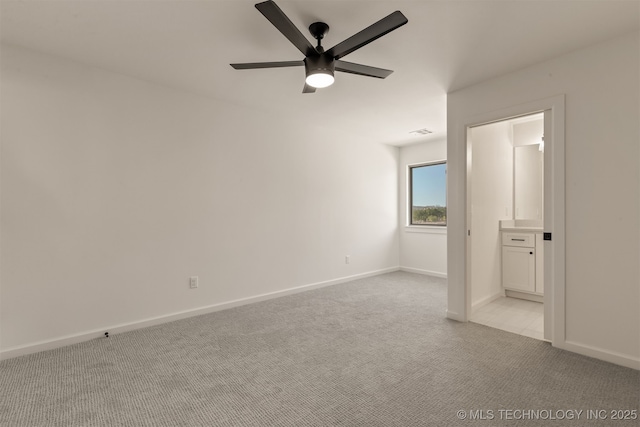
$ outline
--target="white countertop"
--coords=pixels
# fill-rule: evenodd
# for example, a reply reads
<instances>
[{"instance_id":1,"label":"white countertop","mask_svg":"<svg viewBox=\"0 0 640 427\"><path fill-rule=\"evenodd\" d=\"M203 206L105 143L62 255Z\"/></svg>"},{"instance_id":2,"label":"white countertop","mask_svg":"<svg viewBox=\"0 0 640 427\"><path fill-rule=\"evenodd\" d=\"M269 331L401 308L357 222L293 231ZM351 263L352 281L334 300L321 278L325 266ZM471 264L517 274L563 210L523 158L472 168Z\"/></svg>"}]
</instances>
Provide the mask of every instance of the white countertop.
<instances>
[{"instance_id":1,"label":"white countertop","mask_svg":"<svg viewBox=\"0 0 640 427\"><path fill-rule=\"evenodd\" d=\"M530 227L529 228L525 227L504 227L500 228L500 231L517 232L525 232L542 233L544 229L540 228L536 228Z\"/></svg>"},{"instance_id":2,"label":"white countertop","mask_svg":"<svg viewBox=\"0 0 640 427\"><path fill-rule=\"evenodd\" d=\"M499 228L501 231L520 232L530 232L539 233L543 232L542 220L499 220Z\"/></svg>"}]
</instances>

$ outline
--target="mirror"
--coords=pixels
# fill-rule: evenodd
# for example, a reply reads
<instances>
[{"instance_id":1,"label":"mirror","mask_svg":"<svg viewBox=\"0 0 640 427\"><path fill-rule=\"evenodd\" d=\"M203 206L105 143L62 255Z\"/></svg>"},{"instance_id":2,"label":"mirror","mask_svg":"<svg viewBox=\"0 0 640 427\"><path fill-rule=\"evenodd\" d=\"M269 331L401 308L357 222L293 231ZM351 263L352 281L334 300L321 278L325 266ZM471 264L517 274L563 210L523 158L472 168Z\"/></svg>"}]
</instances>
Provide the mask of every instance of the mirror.
<instances>
[{"instance_id":1,"label":"mirror","mask_svg":"<svg viewBox=\"0 0 640 427\"><path fill-rule=\"evenodd\" d=\"M514 219L533 219L542 220L543 210L543 164L544 154L540 149L540 144L514 147Z\"/></svg>"}]
</instances>

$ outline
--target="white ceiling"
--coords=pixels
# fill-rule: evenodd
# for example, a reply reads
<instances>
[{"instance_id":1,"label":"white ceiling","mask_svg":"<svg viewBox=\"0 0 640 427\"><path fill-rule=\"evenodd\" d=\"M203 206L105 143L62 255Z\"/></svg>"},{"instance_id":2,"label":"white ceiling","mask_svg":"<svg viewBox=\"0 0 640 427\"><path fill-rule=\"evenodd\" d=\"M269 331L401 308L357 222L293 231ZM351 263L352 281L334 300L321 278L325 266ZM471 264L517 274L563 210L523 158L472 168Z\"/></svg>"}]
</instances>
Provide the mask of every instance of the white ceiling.
<instances>
[{"instance_id":1,"label":"white ceiling","mask_svg":"<svg viewBox=\"0 0 640 427\"><path fill-rule=\"evenodd\" d=\"M401 145L443 137L446 133L446 93L634 30L639 28L640 0L622 1L601 0L597 1L415 1L323 0L275 1L299 29L313 41L306 28L314 21L322 20L332 27L323 44L329 48L392 12L399 9L407 16L409 23L349 55L345 60L396 70L386 81L336 72L336 84L313 94L302 94L304 67L237 71L231 68L228 63L297 60L303 57L253 6L256 0L175 0L22 1L0 0L1 42L56 55L95 66L261 110L267 110L287 116L292 120L326 125L357 138L396 145ZM431 136L412 136L408 132L426 127L434 132Z\"/></svg>"}]
</instances>

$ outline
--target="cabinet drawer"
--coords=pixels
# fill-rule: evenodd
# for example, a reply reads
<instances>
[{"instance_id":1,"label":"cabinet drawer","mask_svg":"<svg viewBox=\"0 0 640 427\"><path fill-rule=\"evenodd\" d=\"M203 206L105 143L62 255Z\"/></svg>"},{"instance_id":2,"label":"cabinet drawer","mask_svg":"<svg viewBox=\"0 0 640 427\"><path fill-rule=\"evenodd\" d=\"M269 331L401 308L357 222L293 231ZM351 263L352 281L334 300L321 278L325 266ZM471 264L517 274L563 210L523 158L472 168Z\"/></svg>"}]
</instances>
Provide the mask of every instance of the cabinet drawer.
<instances>
[{"instance_id":1,"label":"cabinet drawer","mask_svg":"<svg viewBox=\"0 0 640 427\"><path fill-rule=\"evenodd\" d=\"M507 232L502 232L502 246L513 246L535 248L535 233L529 233Z\"/></svg>"}]
</instances>

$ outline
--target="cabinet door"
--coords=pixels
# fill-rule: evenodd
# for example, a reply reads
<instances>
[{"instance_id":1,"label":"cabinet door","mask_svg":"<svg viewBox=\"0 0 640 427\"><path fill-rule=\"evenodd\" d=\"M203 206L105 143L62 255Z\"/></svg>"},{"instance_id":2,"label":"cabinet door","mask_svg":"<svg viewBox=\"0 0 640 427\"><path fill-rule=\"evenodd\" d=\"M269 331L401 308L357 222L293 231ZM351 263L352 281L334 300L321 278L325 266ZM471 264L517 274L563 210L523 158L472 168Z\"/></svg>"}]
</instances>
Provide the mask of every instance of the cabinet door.
<instances>
[{"instance_id":1,"label":"cabinet door","mask_svg":"<svg viewBox=\"0 0 640 427\"><path fill-rule=\"evenodd\" d=\"M502 272L503 288L529 292L535 292L535 248L529 248L502 246Z\"/></svg>"}]
</instances>

